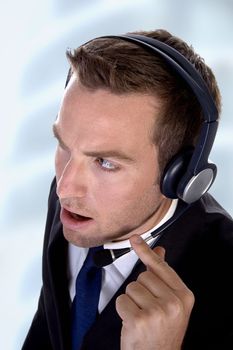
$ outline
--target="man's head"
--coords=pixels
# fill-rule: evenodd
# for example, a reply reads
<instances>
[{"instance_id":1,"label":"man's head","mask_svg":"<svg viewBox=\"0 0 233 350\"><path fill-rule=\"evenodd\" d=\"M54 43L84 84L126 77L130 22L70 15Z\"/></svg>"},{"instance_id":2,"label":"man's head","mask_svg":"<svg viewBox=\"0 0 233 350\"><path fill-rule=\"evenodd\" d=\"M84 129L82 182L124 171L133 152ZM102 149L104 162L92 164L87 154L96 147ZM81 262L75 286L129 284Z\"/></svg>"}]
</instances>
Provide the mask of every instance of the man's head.
<instances>
[{"instance_id":1,"label":"man's head","mask_svg":"<svg viewBox=\"0 0 233 350\"><path fill-rule=\"evenodd\" d=\"M113 39L96 39L68 54L72 70L71 78L65 92L55 129L55 134L59 141L56 157L57 192L62 206L61 218L63 223L65 238L78 245L87 246L97 245L113 239L122 239L130 236L134 233L140 234L149 229L159 221L168 208L170 201L161 194L159 183L160 176L168 160L178 151L184 147L194 144L202 121L202 112L195 96L181 79L174 74L161 58L151 54L139 46L115 38ZM200 72L212 92L218 108L220 108L220 98L215 80L211 72L197 55L183 42L163 30L147 34L174 47L190 60Z\"/></svg>"},{"instance_id":2,"label":"man's head","mask_svg":"<svg viewBox=\"0 0 233 350\"><path fill-rule=\"evenodd\" d=\"M190 88L188 88L186 83L171 69L160 55L153 54L136 44L119 39L113 38L97 38L80 47L72 52L68 51L67 56L71 64L71 73L77 72L81 83L88 88L93 89L103 88L108 90L115 94L133 93L137 92L145 94L151 94L160 99L161 103L161 108L159 118L156 118L154 127L152 131L152 139L158 148L159 152L159 158L160 174L162 175L164 168L169 161L175 154L189 146L194 146L203 119L200 105ZM144 35L161 41L174 48L178 51L192 63L203 78L215 102L219 115L221 108L221 99L218 87L214 76L211 70L200 56L194 52L193 48L180 39L163 30L158 30L149 32L134 32L137 34Z\"/></svg>"}]
</instances>

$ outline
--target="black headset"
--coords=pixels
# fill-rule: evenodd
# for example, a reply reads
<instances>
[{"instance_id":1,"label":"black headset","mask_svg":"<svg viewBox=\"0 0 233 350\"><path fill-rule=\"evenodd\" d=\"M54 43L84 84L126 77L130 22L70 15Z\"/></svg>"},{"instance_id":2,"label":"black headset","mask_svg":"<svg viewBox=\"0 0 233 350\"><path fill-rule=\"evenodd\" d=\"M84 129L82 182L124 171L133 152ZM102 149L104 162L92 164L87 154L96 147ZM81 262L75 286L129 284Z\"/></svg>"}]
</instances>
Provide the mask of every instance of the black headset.
<instances>
[{"instance_id":1,"label":"black headset","mask_svg":"<svg viewBox=\"0 0 233 350\"><path fill-rule=\"evenodd\" d=\"M174 199L178 198L182 200L186 203L190 204L196 201L205 193L206 193L214 181L217 171L216 165L208 162L208 158L213 145L218 125L218 112L214 101L204 80L194 66L182 54L172 47L156 39L142 35L131 34L125 35L109 35L100 37L95 39L107 38L120 39L132 42L162 57L167 64L184 80L191 89L199 102L203 112L203 121L197 141L194 149L187 149L174 156L165 168L164 174L161 178L161 191L166 197ZM70 76L70 71L69 71L66 83L68 83Z\"/></svg>"},{"instance_id":2,"label":"black headset","mask_svg":"<svg viewBox=\"0 0 233 350\"><path fill-rule=\"evenodd\" d=\"M190 204L201 198L202 195L207 192L216 177L217 169L216 165L207 161L216 135L218 124L218 112L214 101L204 80L192 64L182 54L172 47L156 39L136 34L130 34L128 35L117 35L105 36L101 38L113 38L120 39L132 42L152 52L161 56L170 67L186 82L193 92L199 102L203 112L203 121L199 136L194 149L188 149L173 157L166 167L163 175L161 179L161 191L166 197L174 199L179 198L185 202Z\"/></svg>"}]
</instances>

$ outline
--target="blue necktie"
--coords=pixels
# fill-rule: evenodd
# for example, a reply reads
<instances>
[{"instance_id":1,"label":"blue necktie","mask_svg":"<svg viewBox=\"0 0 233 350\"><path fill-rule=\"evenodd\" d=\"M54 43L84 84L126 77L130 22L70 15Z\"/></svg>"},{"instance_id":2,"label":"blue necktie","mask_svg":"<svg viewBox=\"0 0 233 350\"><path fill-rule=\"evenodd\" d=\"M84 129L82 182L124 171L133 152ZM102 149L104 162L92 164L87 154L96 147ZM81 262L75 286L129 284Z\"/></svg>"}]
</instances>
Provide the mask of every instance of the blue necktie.
<instances>
[{"instance_id":1,"label":"blue necktie","mask_svg":"<svg viewBox=\"0 0 233 350\"><path fill-rule=\"evenodd\" d=\"M102 273L102 269L98 267L94 264L93 257L93 253L98 250L103 249L102 245L101 247L90 248L88 252L87 256L81 269L76 279L76 294L72 304L72 350L78 350L80 349L85 335L95 320L98 312L99 294L100 296Z\"/></svg>"}]
</instances>

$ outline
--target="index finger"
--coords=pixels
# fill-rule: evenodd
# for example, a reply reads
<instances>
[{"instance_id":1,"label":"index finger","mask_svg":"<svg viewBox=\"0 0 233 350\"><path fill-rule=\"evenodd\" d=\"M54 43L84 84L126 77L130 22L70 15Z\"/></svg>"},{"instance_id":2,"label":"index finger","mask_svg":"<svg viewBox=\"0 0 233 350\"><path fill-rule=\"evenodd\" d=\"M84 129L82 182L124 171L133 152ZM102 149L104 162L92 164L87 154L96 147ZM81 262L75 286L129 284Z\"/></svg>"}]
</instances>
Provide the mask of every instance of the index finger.
<instances>
[{"instance_id":1,"label":"index finger","mask_svg":"<svg viewBox=\"0 0 233 350\"><path fill-rule=\"evenodd\" d=\"M147 268L155 274L162 280L170 287L175 290L183 289L186 285L184 283L174 270L165 262L163 258L154 252L142 238L137 235L135 235L130 238L130 242L135 252Z\"/></svg>"}]
</instances>

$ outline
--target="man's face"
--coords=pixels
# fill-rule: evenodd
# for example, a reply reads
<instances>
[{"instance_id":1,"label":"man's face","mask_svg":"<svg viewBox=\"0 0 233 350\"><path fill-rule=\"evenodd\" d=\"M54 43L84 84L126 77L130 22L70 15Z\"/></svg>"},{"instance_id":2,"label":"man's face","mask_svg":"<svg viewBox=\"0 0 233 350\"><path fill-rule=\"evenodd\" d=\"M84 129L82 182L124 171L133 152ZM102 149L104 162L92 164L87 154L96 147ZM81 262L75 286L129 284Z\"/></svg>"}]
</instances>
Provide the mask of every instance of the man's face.
<instances>
[{"instance_id":1,"label":"man's face","mask_svg":"<svg viewBox=\"0 0 233 350\"><path fill-rule=\"evenodd\" d=\"M59 141L56 153L56 166L57 192L61 205L61 218L65 238L73 244L84 247L95 246L111 241L125 239L135 234L141 234L154 226L161 218L167 209L170 202L160 192L158 181L159 174L156 148L150 139L154 126L155 116L159 114L159 102L154 97L137 93L117 95L102 89L91 91L83 87L76 78L72 77L65 92L57 120L54 126L54 132Z\"/></svg>"}]
</instances>

